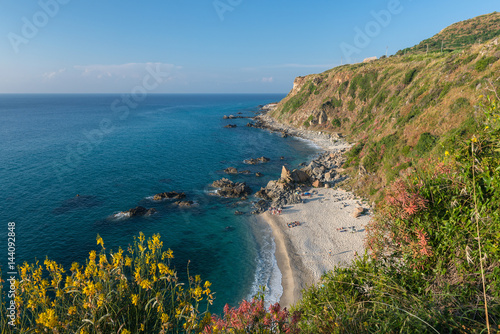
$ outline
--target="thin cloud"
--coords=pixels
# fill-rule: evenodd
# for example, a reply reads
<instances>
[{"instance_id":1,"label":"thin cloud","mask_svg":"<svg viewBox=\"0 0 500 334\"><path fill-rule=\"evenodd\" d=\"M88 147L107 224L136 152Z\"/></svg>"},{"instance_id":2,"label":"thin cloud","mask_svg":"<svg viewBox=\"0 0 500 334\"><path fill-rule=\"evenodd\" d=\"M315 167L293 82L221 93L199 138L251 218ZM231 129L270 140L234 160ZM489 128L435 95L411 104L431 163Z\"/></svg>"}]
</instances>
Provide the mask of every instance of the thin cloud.
<instances>
[{"instance_id":1,"label":"thin cloud","mask_svg":"<svg viewBox=\"0 0 500 334\"><path fill-rule=\"evenodd\" d=\"M263 77L262 80L262 82L267 83L272 83L273 81L273 77Z\"/></svg>"},{"instance_id":2,"label":"thin cloud","mask_svg":"<svg viewBox=\"0 0 500 334\"><path fill-rule=\"evenodd\" d=\"M98 79L107 78L118 78L122 79L129 78L139 79L143 77L147 67L156 68L163 72L172 71L181 68L172 64L164 63L157 63L150 62L146 63L132 63L113 65L104 65L100 64L92 65L84 65L86 66L77 65L73 67L81 76L88 77L93 77Z\"/></svg>"},{"instance_id":3,"label":"thin cloud","mask_svg":"<svg viewBox=\"0 0 500 334\"><path fill-rule=\"evenodd\" d=\"M59 69L58 71L48 72L43 74L43 78L47 80L51 80L55 78L57 76L65 72L66 72L66 68L62 68L64 69Z\"/></svg>"},{"instance_id":4,"label":"thin cloud","mask_svg":"<svg viewBox=\"0 0 500 334\"><path fill-rule=\"evenodd\" d=\"M280 64L263 66L255 67L248 67L242 68L242 70L249 71L251 71L261 69L292 68L332 68L338 66L338 64L302 64L290 63L288 64Z\"/></svg>"}]
</instances>

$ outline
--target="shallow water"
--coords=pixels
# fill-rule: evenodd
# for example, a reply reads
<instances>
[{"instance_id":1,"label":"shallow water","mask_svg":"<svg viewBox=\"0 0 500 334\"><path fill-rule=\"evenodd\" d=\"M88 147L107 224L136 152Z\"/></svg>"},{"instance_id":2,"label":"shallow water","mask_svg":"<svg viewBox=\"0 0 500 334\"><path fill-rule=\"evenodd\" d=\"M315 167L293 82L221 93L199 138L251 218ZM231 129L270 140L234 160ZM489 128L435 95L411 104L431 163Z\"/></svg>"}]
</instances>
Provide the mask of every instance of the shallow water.
<instances>
[{"instance_id":1,"label":"shallow water","mask_svg":"<svg viewBox=\"0 0 500 334\"><path fill-rule=\"evenodd\" d=\"M285 95L150 95L128 114L113 112L113 102L121 96L109 95L0 95L0 204L0 219L5 228L0 230L0 240L6 240L8 221L16 222L16 262L43 260L46 256L68 266L74 261L84 261L90 250L96 249L96 234L102 235L108 249L125 248L141 230L148 236L160 232L165 245L174 251L176 269L185 273L188 260L190 273L200 274L202 278L213 282L212 289L216 294L215 311L220 311L226 302L234 304L256 292L259 285L271 286L270 296L278 300L280 293L280 275L277 269L271 232L267 226L257 224L246 215L234 215L235 210L250 212L252 197L247 201L219 198L211 194L210 183L223 177L248 183L254 192L279 176L282 164L294 168L319 150L307 142L247 127L248 119L222 120L223 115L253 116L258 105L280 100ZM165 191L183 191L196 205L191 208L179 208L170 200L155 203L150 196ZM119 213L139 205L156 209L157 213L149 217L128 218ZM270 163L246 166L242 160L261 156L270 157ZM222 170L230 166L251 171L248 175L226 175ZM222 127L229 123L239 125L231 130ZM3 269L7 261L6 256L0 260ZM263 177L255 177L257 171L264 173Z\"/></svg>"}]
</instances>

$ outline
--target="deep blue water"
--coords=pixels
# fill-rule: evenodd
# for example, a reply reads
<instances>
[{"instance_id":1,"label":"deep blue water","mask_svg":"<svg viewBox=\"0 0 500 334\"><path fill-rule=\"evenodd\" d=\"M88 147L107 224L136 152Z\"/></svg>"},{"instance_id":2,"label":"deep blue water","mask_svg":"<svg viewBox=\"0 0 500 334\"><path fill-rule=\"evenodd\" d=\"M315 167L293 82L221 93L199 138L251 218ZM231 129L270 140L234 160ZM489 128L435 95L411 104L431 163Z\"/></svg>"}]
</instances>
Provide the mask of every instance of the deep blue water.
<instances>
[{"instance_id":1,"label":"deep blue water","mask_svg":"<svg viewBox=\"0 0 500 334\"><path fill-rule=\"evenodd\" d=\"M270 230L258 224L248 215L236 216L233 211L251 212L252 197L243 203L210 195L209 183L222 177L245 182L255 191L279 176L283 163L294 167L316 153L316 149L305 142L245 126L249 119L223 120L222 115L253 116L258 105L280 100L285 95L150 95L138 104L127 103L121 95L0 95L0 227L0 246L7 243L7 222L16 222L16 262L43 260L46 256L68 266L74 261L83 262L91 249L96 249L96 234L102 235L108 249L125 248L141 230L148 236L160 232L165 247L174 250L176 269L184 273L189 259L189 271L213 282L212 290L216 292L215 310L219 311L226 302L233 304L255 292L256 285L267 285L277 293L279 289ZM199 206L181 210L169 201L156 203L147 198L164 191L182 191ZM117 219L112 215L140 205L155 208L159 211L153 217ZM264 173L262 178L251 175L228 176L221 171L229 166ZM243 164L244 159L264 156L271 158L270 163L253 166ZM0 261L4 274L7 256L5 251ZM222 127L228 123L237 124L238 128L228 129Z\"/></svg>"}]
</instances>

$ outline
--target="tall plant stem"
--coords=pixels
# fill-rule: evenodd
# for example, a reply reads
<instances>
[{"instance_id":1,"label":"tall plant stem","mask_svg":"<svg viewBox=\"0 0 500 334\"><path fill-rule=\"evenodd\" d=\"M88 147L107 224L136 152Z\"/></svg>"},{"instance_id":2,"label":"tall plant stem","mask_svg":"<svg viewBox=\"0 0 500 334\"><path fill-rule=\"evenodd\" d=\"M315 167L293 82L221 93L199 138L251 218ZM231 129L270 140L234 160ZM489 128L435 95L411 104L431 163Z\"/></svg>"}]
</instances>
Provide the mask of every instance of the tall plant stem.
<instances>
[{"instance_id":1,"label":"tall plant stem","mask_svg":"<svg viewBox=\"0 0 500 334\"><path fill-rule=\"evenodd\" d=\"M491 333L490 328L487 302L485 280L484 271L482 257L482 251L480 234L479 223L479 217L476 192L475 171L475 164L474 145L473 141L471 146L472 164L473 187L474 201L474 209L475 217L474 217L476 225L479 250L479 256L482 281L484 302L486 321L487 329L489 334Z\"/></svg>"}]
</instances>

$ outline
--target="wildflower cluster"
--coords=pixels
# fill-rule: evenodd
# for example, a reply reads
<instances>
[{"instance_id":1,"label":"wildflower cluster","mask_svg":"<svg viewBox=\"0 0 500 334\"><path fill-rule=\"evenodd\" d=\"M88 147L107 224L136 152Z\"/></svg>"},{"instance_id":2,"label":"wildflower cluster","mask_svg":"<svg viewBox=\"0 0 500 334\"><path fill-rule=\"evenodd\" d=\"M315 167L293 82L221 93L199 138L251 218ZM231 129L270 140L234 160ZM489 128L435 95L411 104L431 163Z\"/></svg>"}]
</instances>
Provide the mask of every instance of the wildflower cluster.
<instances>
[{"instance_id":1,"label":"wildflower cluster","mask_svg":"<svg viewBox=\"0 0 500 334\"><path fill-rule=\"evenodd\" d=\"M187 285L180 282L176 272L171 266L171 260L174 256L172 250L162 251L163 243L157 234L147 240L141 232L126 252L122 250L106 252L103 239L98 235L97 244L101 246L101 252L91 251L85 265L74 262L68 272L54 261L46 259L42 265L38 262L34 264L25 263L19 267L20 280L16 282L17 288L16 302L17 306L16 329L29 332L78 333L150 333L193 332L198 329L198 321L205 311L201 310L203 303L207 307L215 299L209 288L211 283L202 281L200 277L190 278ZM3 333L13 329L1 323Z\"/></svg>"},{"instance_id":2,"label":"wildflower cluster","mask_svg":"<svg viewBox=\"0 0 500 334\"><path fill-rule=\"evenodd\" d=\"M210 324L205 327L203 333L205 334L236 333L298 333L297 323L300 318L300 312L294 312L293 317L286 308L282 309L278 303L274 304L269 307L269 312L266 311L263 299L253 298L250 302L243 299L238 308L232 308L227 305L224 308L224 316L221 318L214 315Z\"/></svg>"}]
</instances>

